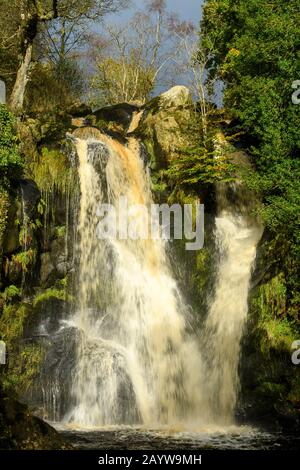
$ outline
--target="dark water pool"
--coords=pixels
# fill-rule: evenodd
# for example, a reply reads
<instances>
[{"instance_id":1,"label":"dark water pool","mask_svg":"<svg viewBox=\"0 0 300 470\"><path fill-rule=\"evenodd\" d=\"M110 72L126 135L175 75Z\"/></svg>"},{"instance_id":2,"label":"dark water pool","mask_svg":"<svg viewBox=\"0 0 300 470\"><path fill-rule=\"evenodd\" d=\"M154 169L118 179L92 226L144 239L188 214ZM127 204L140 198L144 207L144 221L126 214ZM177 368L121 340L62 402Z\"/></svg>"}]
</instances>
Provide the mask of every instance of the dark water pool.
<instances>
[{"instance_id":1,"label":"dark water pool","mask_svg":"<svg viewBox=\"0 0 300 470\"><path fill-rule=\"evenodd\" d=\"M225 428L204 428L192 431L176 428L166 428L154 429L128 426L112 427L107 427L100 429L79 429L56 426L59 431L76 449L109 450L211 450L300 450L300 436L296 435L287 435L279 433L267 433L251 427L241 427L233 426Z\"/></svg>"}]
</instances>

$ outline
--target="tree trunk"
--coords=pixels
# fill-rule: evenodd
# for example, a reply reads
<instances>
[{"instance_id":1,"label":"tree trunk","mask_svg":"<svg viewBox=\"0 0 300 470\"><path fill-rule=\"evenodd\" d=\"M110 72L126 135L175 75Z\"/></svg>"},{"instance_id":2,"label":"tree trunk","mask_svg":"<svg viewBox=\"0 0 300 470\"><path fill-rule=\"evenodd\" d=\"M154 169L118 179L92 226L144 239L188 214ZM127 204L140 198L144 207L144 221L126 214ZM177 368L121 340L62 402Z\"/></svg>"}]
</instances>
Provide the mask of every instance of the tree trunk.
<instances>
[{"instance_id":1,"label":"tree trunk","mask_svg":"<svg viewBox=\"0 0 300 470\"><path fill-rule=\"evenodd\" d=\"M24 98L26 89L26 86L29 79L29 75L32 56L32 44L28 44L23 60L18 70L16 79L10 99L10 109L15 113L17 113L23 109Z\"/></svg>"}]
</instances>

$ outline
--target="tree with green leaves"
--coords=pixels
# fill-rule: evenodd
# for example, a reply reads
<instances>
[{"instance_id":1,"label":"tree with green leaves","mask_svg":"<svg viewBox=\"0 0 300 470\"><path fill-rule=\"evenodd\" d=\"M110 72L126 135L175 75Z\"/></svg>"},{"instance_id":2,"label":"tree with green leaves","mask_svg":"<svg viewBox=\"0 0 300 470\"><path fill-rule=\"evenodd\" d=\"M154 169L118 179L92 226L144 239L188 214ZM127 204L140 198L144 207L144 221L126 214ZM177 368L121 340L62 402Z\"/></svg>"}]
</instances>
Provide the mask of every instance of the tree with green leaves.
<instances>
[{"instance_id":1,"label":"tree with green leaves","mask_svg":"<svg viewBox=\"0 0 300 470\"><path fill-rule=\"evenodd\" d=\"M34 43L41 28L45 25L56 20L65 20L70 23L76 24L79 21L95 21L100 18L105 14L109 12L115 11L126 3L126 0L2 0L1 9L0 23L2 34L0 42L0 58L8 58L15 66L14 79L10 99L10 108L15 112L22 111L26 86L29 80L32 63ZM4 78L5 73L12 73L3 71L0 75Z\"/></svg>"}]
</instances>

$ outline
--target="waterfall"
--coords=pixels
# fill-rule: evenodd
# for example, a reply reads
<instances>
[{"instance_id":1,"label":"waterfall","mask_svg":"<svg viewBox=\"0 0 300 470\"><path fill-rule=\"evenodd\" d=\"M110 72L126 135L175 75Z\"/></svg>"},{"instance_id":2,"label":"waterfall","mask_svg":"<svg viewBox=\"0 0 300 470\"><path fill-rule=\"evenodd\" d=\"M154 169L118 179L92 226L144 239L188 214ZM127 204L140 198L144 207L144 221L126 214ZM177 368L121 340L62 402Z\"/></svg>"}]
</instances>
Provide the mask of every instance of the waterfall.
<instances>
[{"instance_id":1,"label":"waterfall","mask_svg":"<svg viewBox=\"0 0 300 470\"><path fill-rule=\"evenodd\" d=\"M73 375L72 393L75 404L65 418L67 422L82 425L100 426L107 424L133 423L154 424L174 423L197 418L201 412L201 360L197 338L190 325L189 315L168 265L165 242L160 239L131 240L118 238L99 240L96 235L99 218L97 214L99 204L108 202L118 208L120 197L126 197L129 205L143 205L150 212L152 201L149 175L142 160L138 143L132 138L126 146L115 140L99 133L96 137L78 138L76 144L79 161L79 173L81 193L79 220L79 241L78 248L80 259L77 298L77 309L70 322L80 331L77 349L76 365ZM143 213L136 212L133 217L134 223L141 226L145 223Z\"/></svg>"},{"instance_id":2,"label":"waterfall","mask_svg":"<svg viewBox=\"0 0 300 470\"><path fill-rule=\"evenodd\" d=\"M151 237L152 197L149 171L145 164L140 144L132 136L122 143L92 128L83 128L75 132L75 138L80 188L80 202L74 259L78 269L74 281L76 287L74 308L69 317L63 316L58 329L49 331L53 345L49 350L42 387L47 416L81 427L125 424L168 425L182 423L193 428L207 424L233 424L239 388L239 362L242 336L247 317L249 287L256 249L263 230L251 214L255 201L240 183L217 183L217 211L214 235L218 257L216 261L214 289L210 294L209 312L193 312L185 303L169 265L165 240ZM100 239L97 231L100 218L99 207L108 203L115 207L118 217L122 219L121 198L126 198L128 205L136 209L130 213L130 222L137 228L143 227L148 237L134 239L120 236ZM196 315L201 316L202 322L194 320Z\"/></svg>"},{"instance_id":3,"label":"waterfall","mask_svg":"<svg viewBox=\"0 0 300 470\"><path fill-rule=\"evenodd\" d=\"M202 334L203 346L203 353L206 359L206 370L204 386L206 391L207 403L210 421L229 424L233 422L239 387L239 377L238 370L242 335L247 317L248 305L248 295L252 268L256 254L256 246L262 234L262 228L251 214L254 202L252 195L238 182L229 184L219 183L217 187L217 194L218 214L215 221L215 238L219 256L219 260L217 268L215 292L211 300L207 320Z\"/></svg>"}]
</instances>

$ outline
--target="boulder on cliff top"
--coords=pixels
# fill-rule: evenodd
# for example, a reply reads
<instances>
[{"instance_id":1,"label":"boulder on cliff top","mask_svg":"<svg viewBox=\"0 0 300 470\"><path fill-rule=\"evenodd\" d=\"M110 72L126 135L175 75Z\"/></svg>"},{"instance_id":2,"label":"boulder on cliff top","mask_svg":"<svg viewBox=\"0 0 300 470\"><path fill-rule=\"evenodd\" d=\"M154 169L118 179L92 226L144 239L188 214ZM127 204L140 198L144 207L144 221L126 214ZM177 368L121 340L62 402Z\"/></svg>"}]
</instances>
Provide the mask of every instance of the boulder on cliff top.
<instances>
[{"instance_id":1,"label":"boulder on cliff top","mask_svg":"<svg viewBox=\"0 0 300 470\"><path fill-rule=\"evenodd\" d=\"M192 105L192 99L191 94L188 88L184 86L175 86L160 95L160 107L166 108L171 107L184 107Z\"/></svg>"}]
</instances>

